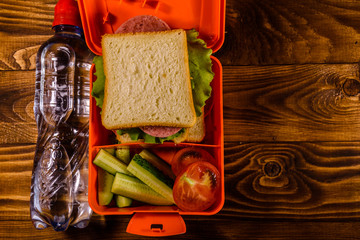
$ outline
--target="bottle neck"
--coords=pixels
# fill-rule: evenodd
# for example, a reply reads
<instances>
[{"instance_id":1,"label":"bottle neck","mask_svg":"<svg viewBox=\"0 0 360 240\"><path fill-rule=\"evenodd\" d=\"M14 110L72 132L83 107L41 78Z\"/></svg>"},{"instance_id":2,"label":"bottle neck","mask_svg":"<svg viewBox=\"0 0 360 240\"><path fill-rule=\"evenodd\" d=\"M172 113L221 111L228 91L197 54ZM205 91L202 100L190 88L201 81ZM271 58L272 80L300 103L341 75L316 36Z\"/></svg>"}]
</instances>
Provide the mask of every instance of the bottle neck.
<instances>
[{"instance_id":1,"label":"bottle neck","mask_svg":"<svg viewBox=\"0 0 360 240\"><path fill-rule=\"evenodd\" d=\"M66 34L73 35L78 37L82 37L83 36L83 32L81 28L76 26L70 25L57 25L53 27L53 29L55 32L55 34Z\"/></svg>"}]
</instances>

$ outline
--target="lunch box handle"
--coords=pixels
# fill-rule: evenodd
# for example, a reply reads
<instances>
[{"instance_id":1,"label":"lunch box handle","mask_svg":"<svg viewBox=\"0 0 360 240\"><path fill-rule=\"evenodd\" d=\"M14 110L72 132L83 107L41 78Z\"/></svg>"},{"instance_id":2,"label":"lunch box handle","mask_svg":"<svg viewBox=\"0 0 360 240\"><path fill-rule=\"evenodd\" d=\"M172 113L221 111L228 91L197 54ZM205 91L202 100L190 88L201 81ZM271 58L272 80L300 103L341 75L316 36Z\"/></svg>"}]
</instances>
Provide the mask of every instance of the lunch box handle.
<instances>
[{"instance_id":1,"label":"lunch box handle","mask_svg":"<svg viewBox=\"0 0 360 240\"><path fill-rule=\"evenodd\" d=\"M184 221L182 217L177 213L135 213L131 219L127 227L126 232L133 234L145 236L152 236L156 237L167 236L182 234L186 232L186 226Z\"/></svg>"}]
</instances>

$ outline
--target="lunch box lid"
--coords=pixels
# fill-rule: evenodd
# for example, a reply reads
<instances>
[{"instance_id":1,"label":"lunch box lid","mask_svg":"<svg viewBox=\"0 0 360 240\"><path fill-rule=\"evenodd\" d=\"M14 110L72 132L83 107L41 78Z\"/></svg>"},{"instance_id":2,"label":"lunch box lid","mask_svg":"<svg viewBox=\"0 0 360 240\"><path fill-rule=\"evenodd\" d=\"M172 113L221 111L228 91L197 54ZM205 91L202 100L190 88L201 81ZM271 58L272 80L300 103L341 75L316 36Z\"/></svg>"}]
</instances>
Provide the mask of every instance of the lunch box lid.
<instances>
[{"instance_id":1,"label":"lunch box lid","mask_svg":"<svg viewBox=\"0 0 360 240\"><path fill-rule=\"evenodd\" d=\"M87 44L91 51L98 55L102 55L101 42L102 36L107 33L114 33L121 24L130 18L141 15L153 15L163 20L173 29L181 28L186 30L191 29L196 29L199 33L199 38L203 39L211 49L215 52L220 49L224 41L225 27L225 0L132 0L78 0L79 9L81 17L85 37Z\"/></svg>"}]
</instances>

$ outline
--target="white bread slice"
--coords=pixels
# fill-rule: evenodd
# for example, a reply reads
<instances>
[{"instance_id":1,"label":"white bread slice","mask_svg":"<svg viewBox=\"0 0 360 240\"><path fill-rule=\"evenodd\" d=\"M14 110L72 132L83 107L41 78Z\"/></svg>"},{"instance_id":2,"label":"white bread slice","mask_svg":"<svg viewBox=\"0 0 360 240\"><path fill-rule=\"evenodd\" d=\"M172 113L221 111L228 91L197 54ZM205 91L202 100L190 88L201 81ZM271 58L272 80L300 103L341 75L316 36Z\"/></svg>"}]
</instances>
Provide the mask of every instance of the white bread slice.
<instances>
[{"instance_id":1,"label":"white bread slice","mask_svg":"<svg viewBox=\"0 0 360 240\"><path fill-rule=\"evenodd\" d=\"M117 129L146 126L192 127L195 123L196 117L193 102L188 61L188 56L186 32L182 29L168 31L113 34L105 34L102 39L102 46L104 65L104 70L106 78L105 82L104 99L101 117L103 126L108 129Z\"/></svg>"},{"instance_id":2,"label":"white bread slice","mask_svg":"<svg viewBox=\"0 0 360 240\"><path fill-rule=\"evenodd\" d=\"M186 133L186 138L182 141L191 142L200 142L204 139L206 131L205 124L204 115L204 111L200 117L197 117L196 122L194 126L186 129L187 135Z\"/></svg>"}]
</instances>

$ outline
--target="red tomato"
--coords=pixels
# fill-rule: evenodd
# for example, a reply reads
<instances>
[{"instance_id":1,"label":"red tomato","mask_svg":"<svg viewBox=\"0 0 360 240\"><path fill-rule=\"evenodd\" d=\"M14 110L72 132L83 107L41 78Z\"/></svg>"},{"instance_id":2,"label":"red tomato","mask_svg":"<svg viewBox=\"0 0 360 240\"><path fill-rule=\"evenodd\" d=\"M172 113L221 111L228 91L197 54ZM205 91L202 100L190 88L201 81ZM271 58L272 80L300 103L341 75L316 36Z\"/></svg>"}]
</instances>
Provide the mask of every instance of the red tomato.
<instances>
[{"instance_id":1,"label":"red tomato","mask_svg":"<svg viewBox=\"0 0 360 240\"><path fill-rule=\"evenodd\" d=\"M213 157L205 150L201 148L193 147L190 147L182 149L175 154L171 162L171 167L173 172L176 176L187 166L195 162L200 161L206 161L215 164L215 161Z\"/></svg>"},{"instance_id":2,"label":"red tomato","mask_svg":"<svg viewBox=\"0 0 360 240\"><path fill-rule=\"evenodd\" d=\"M173 189L173 194L174 200L176 204L181 210L186 211L203 211L209 208L216 200L216 195L220 188L220 174L216 167L208 162L202 161L198 161L188 166L177 176Z\"/></svg>"}]
</instances>

